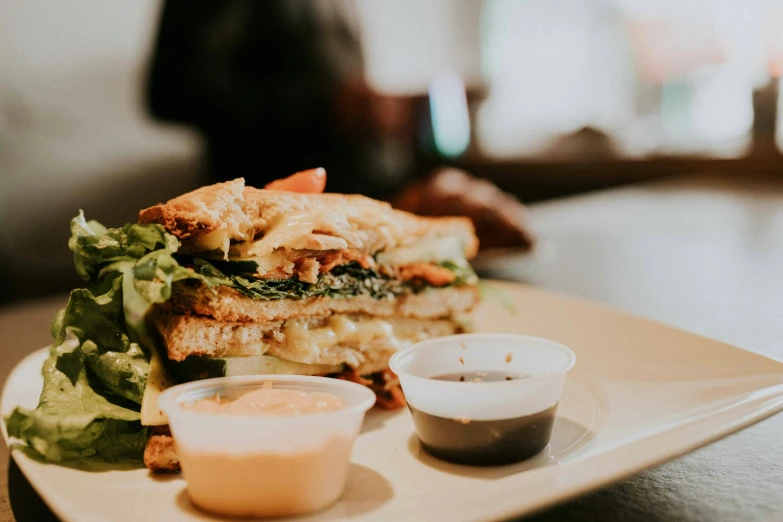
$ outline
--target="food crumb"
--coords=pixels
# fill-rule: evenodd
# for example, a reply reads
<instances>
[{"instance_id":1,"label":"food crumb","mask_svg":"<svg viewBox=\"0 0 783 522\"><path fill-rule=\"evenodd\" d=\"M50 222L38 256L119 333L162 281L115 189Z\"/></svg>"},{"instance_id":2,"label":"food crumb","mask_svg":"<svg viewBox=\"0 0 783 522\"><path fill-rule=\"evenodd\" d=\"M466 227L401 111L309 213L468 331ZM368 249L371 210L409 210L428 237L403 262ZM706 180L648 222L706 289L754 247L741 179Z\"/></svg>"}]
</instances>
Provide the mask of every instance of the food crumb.
<instances>
[{"instance_id":1,"label":"food crumb","mask_svg":"<svg viewBox=\"0 0 783 522\"><path fill-rule=\"evenodd\" d=\"M467 347L464 341L460 341L461 348L466 351Z\"/></svg>"},{"instance_id":2,"label":"food crumb","mask_svg":"<svg viewBox=\"0 0 783 522\"><path fill-rule=\"evenodd\" d=\"M510 351L506 353L505 360L506 363L510 363L512 360L512 354Z\"/></svg>"},{"instance_id":3,"label":"food crumb","mask_svg":"<svg viewBox=\"0 0 783 522\"><path fill-rule=\"evenodd\" d=\"M460 365L464 365L464 359L461 357L460 356L458 360L459 364Z\"/></svg>"},{"instance_id":4,"label":"food crumb","mask_svg":"<svg viewBox=\"0 0 783 522\"><path fill-rule=\"evenodd\" d=\"M468 424L472 421L468 418L456 418L455 420L463 424Z\"/></svg>"},{"instance_id":5,"label":"food crumb","mask_svg":"<svg viewBox=\"0 0 783 522\"><path fill-rule=\"evenodd\" d=\"M509 375L507 375L505 380L510 381L508 380L513 380L513 377Z\"/></svg>"},{"instance_id":6,"label":"food crumb","mask_svg":"<svg viewBox=\"0 0 783 522\"><path fill-rule=\"evenodd\" d=\"M465 380L465 379L464 375L462 375L459 380L460 382L464 382Z\"/></svg>"}]
</instances>

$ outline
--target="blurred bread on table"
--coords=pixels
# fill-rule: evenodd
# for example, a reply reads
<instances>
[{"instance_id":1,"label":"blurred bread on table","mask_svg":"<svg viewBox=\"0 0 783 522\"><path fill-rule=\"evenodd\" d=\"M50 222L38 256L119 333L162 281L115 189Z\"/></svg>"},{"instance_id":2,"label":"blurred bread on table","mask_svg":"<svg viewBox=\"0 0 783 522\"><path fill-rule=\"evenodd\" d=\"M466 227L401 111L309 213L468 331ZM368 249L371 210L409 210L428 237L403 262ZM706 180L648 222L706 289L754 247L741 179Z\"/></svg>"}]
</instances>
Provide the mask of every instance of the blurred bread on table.
<instances>
[{"instance_id":1,"label":"blurred bread on table","mask_svg":"<svg viewBox=\"0 0 783 522\"><path fill-rule=\"evenodd\" d=\"M404 189L392 202L395 208L427 216L445 216L462 215L472 218L480 243L480 250L484 251L499 248L513 248L525 251L531 250L535 243L535 237L527 219L525 206L512 195L501 190L490 181L472 176L463 170L450 167L444 167L437 170L428 177L413 183Z\"/></svg>"}]
</instances>

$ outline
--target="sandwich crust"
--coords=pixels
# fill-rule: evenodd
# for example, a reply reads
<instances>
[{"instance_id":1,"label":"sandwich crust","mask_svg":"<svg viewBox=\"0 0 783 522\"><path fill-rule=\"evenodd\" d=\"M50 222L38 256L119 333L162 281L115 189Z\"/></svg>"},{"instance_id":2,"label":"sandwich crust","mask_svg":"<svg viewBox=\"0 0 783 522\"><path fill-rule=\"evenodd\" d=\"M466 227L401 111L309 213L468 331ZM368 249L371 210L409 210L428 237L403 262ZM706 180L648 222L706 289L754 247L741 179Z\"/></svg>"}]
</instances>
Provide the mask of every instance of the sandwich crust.
<instances>
[{"instance_id":1,"label":"sandwich crust","mask_svg":"<svg viewBox=\"0 0 783 522\"><path fill-rule=\"evenodd\" d=\"M159 223L181 240L193 240L221 230L227 239L235 241L254 241L248 244L244 254L259 257L268 256L278 249L319 251L352 249L371 254L379 251L396 249L419 242L447 236L457 236L461 239L467 260L474 257L478 249L478 242L471 220L463 217L422 217L392 208L389 204L359 195L325 194L309 194L245 187L243 178L204 187L161 204L142 210L139 214L139 223Z\"/></svg>"},{"instance_id":2,"label":"sandwich crust","mask_svg":"<svg viewBox=\"0 0 783 522\"><path fill-rule=\"evenodd\" d=\"M139 223L159 223L170 232L181 239L199 235L221 228L235 231L237 240L250 226L244 211L244 179L240 178L232 181L202 187L170 200L165 204L161 204L139 211Z\"/></svg>"}]
</instances>

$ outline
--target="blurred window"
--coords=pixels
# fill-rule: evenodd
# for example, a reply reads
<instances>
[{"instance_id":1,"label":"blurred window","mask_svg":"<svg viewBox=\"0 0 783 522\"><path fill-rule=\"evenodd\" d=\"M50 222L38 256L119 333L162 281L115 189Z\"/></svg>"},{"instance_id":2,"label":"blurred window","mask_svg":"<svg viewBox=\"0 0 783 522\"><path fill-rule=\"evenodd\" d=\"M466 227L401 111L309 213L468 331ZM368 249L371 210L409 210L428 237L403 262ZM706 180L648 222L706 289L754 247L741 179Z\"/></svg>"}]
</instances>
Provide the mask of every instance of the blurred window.
<instances>
[{"instance_id":1,"label":"blurred window","mask_svg":"<svg viewBox=\"0 0 783 522\"><path fill-rule=\"evenodd\" d=\"M470 151L490 160L529 158L573 159L585 156L643 158L653 156L739 157L751 150L754 118L762 110L774 115L777 108L776 87L769 84L783 69L783 3L777 0L450 0L357 0L366 66L365 76L374 89L389 95L403 96L441 89L444 75L456 73L468 88L486 87L486 97L471 107L476 144ZM754 92L771 87L775 96L754 99ZM454 113L441 121L461 121ZM443 102L456 112L459 104Z\"/></svg>"},{"instance_id":2,"label":"blurred window","mask_svg":"<svg viewBox=\"0 0 783 522\"><path fill-rule=\"evenodd\" d=\"M626 156L697 154L730 157L747 152L753 120L753 91L779 74L782 49L780 6L763 0L691 0L687 1L581 0L487 0L483 15L482 57L485 76L492 89L478 115L478 136L482 152L493 158L559 155L558 145L563 146L562 137L588 128L611 139L611 151Z\"/></svg>"}]
</instances>

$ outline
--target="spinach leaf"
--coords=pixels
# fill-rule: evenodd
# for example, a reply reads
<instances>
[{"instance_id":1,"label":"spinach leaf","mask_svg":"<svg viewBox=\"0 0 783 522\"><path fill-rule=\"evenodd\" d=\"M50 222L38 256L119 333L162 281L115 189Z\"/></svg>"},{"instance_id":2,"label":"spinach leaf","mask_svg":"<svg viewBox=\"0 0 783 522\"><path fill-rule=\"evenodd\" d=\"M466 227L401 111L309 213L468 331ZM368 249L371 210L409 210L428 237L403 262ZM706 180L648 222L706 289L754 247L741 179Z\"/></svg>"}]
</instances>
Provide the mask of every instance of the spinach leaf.
<instances>
[{"instance_id":1,"label":"spinach leaf","mask_svg":"<svg viewBox=\"0 0 783 522\"><path fill-rule=\"evenodd\" d=\"M366 295L379 299L423 291L430 287L424 281L418 280L401 281L371 268L362 268L359 264L354 262L338 266L329 272L320 274L316 283L307 283L296 278L282 279L256 279L249 274L236 271L226 273L216 268L213 263L197 258L191 261L196 265L196 271L209 286L223 285L231 287L252 298L263 300L292 299L304 299L316 296L325 296L336 298ZM459 264L448 261L439 265L455 273L456 278L448 285L475 284L477 278L475 273L467 263ZM223 266L231 264L224 262Z\"/></svg>"}]
</instances>

